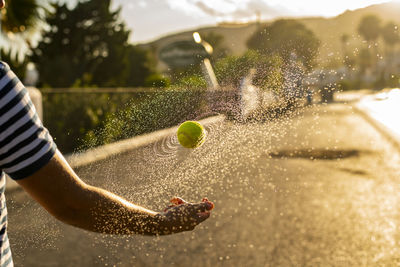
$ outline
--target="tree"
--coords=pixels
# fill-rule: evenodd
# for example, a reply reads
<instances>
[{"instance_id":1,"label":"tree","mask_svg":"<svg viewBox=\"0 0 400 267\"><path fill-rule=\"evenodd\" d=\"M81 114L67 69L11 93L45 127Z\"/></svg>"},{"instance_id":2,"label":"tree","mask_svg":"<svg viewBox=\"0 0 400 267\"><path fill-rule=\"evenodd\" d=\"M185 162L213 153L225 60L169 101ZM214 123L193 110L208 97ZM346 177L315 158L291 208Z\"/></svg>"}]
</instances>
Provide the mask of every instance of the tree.
<instances>
[{"instance_id":1,"label":"tree","mask_svg":"<svg viewBox=\"0 0 400 267\"><path fill-rule=\"evenodd\" d=\"M371 52L367 49L363 49L360 54L360 67L362 72L365 72L367 69L372 67L375 72L376 70L378 52L378 48L376 42L380 34L381 30L381 22L380 18L374 15L367 15L362 18L359 25L358 30L359 34L365 39L370 46L372 45L374 51L373 52L374 55L367 55Z\"/></svg>"},{"instance_id":2,"label":"tree","mask_svg":"<svg viewBox=\"0 0 400 267\"><path fill-rule=\"evenodd\" d=\"M379 36L381 30L381 26L380 25L381 21L380 18L374 15L367 15L362 18L359 25L358 30L359 34L368 42L375 42Z\"/></svg>"},{"instance_id":3,"label":"tree","mask_svg":"<svg viewBox=\"0 0 400 267\"><path fill-rule=\"evenodd\" d=\"M394 56L394 49L395 45L399 42L400 38L397 25L393 22L389 22L383 26L381 34L383 39L385 43L385 54L386 58L385 63L385 70L382 76L383 80L388 80L391 85L394 85L391 78L396 72L395 63L393 60Z\"/></svg>"},{"instance_id":4,"label":"tree","mask_svg":"<svg viewBox=\"0 0 400 267\"><path fill-rule=\"evenodd\" d=\"M349 36L349 35L345 33L341 35L342 52L343 55L347 55L347 49L346 49L348 44Z\"/></svg>"},{"instance_id":5,"label":"tree","mask_svg":"<svg viewBox=\"0 0 400 267\"><path fill-rule=\"evenodd\" d=\"M388 48L390 48L390 50L399 42L400 38L397 25L393 22L388 22L384 27L383 25L382 29L381 33L384 41Z\"/></svg>"},{"instance_id":6,"label":"tree","mask_svg":"<svg viewBox=\"0 0 400 267\"><path fill-rule=\"evenodd\" d=\"M353 67L355 63L356 60L352 54L348 52L348 42L350 38L351 37L347 34L346 33L342 34L340 39L341 41L342 47L342 51L343 59L342 63L344 63L345 67L349 69Z\"/></svg>"},{"instance_id":7,"label":"tree","mask_svg":"<svg viewBox=\"0 0 400 267\"><path fill-rule=\"evenodd\" d=\"M311 30L307 29L304 25L294 20L281 19L276 21L270 25L265 26L256 31L250 38L247 43L248 47L256 50L263 54L277 54L282 57L284 61L289 61L293 52L309 71L313 67L315 63L314 61L318 53L320 42Z\"/></svg>"},{"instance_id":8,"label":"tree","mask_svg":"<svg viewBox=\"0 0 400 267\"><path fill-rule=\"evenodd\" d=\"M11 0L6 3L5 12L2 12L1 23L1 27L3 32L22 33L28 31L33 28L37 26L42 20L44 15L43 11L48 11L44 5L40 5L39 1L33 0Z\"/></svg>"},{"instance_id":9,"label":"tree","mask_svg":"<svg viewBox=\"0 0 400 267\"><path fill-rule=\"evenodd\" d=\"M149 61L145 52L128 44L129 32L119 18L120 10L110 11L110 0L101 1L89 0L90 1L79 2L74 9L70 9L65 5L54 5L55 12L47 18L47 22L50 26L50 30L45 33L40 43L33 51L32 60L36 65L40 74L40 84L53 87L89 86L102 87L132 86L143 85L144 78L151 73L150 66L143 63ZM131 78L134 75L139 75L144 75L143 80Z\"/></svg>"},{"instance_id":10,"label":"tree","mask_svg":"<svg viewBox=\"0 0 400 267\"><path fill-rule=\"evenodd\" d=\"M116 73L120 77L124 75L124 59L121 55L129 34L124 28L123 24L118 22L118 15L119 11L111 12L109 11L110 0L99 2L92 1L79 2L75 8L71 10L67 8L66 4L62 5L54 5L55 12L47 18L47 22L51 27L50 31L46 32L42 40L33 52L32 61L36 63L38 69L40 74L40 82L49 86L56 87L68 87L76 83L83 85L91 85L95 81L104 83L111 76ZM110 71L105 77L99 78L93 76L97 69L105 61L112 61L118 56L121 61L116 65L110 65L105 68Z\"/></svg>"},{"instance_id":11,"label":"tree","mask_svg":"<svg viewBox=\"0 0 400 267\"><path fill-rule=\"evenodd\" d=\"M367 48L363 48L360 50L359 59L360 72L364 74L366 70L372 67L374 63L371 54Z\"/></svg>"},{"instance_id":12,"label":"tree","mask_svg":"<svg viewBox=\"0 0 400 267\"><path fill-rule=\"evenodd\" d=\"M130 70L128 78L127 76L126 86L133 87L143 86L147 86L149 77L154 77L155 74L152 67L153 63L148 51L145 50L137 46L130 46L128 49L128 54L127 58L130 64Z\"/></svg>"}]
</instances>

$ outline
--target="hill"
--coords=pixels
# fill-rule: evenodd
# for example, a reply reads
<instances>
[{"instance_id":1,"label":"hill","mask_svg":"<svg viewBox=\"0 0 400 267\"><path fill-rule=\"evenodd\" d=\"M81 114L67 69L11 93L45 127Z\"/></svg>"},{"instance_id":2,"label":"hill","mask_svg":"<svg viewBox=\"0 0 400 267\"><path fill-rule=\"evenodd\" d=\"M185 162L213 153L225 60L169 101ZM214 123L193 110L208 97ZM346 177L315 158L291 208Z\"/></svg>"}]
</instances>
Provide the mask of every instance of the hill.
<instances>
[{"instance_id":1,"label":"hill","mask_svg":"<svg viewBox=\"0 0 400 267\"><path fill-rule=\"evenodd\" d=\"M383 3L385 4L372 5L364 8L351 11L349 10L335 17L330 18L316 17L293 18L305 24L321 40L321 44L319 62L323 65L331 64L341 58L342 50L341 36L346 33L350 38L347 45L349 49L354 49L363 45L362 40L357 31L358 26L362 17L366 15L373 14L381 18L383 24L389 21L400 24L400 3L396 2ZM178 40L191 39L193 31L197 31L202 35L206 35L212 32L215 34L223 36L223 46L227 47L233 54L238 55L247 50L246 43L249 38L256 30L259 25L258 23L249 23L247 24L222 24L212 27L207 27L189 30L187 31L169 35L161 38L151 43L143 44L144 47L149 47L157 54L158 49L163 46ZM261 24L271 23L273 21L266 21ZM160 69L166 68L160 63Z\"/></svg>"},{"instance_id":2,"label":"hill","mask_svg":"<svg viewBox=\"0 0 400 267\"><path fill-rule=\"evenodd\" d=\"M348 47L351 49L362 46L362 39L358 34L357 29L362 18L363 17L370 14L376 15L382 19L382 24L392 21L397 24L400 24L400 3L395 2L386 3L377 5L373 5L368 7L351 11L347 11L333 18L300 18L299 21L305 24L308 28L312 30L321 41L320 60L324 61L331 57L342 54L341 36L345 34L349 35Z\"/></svg>"}]
</instances>

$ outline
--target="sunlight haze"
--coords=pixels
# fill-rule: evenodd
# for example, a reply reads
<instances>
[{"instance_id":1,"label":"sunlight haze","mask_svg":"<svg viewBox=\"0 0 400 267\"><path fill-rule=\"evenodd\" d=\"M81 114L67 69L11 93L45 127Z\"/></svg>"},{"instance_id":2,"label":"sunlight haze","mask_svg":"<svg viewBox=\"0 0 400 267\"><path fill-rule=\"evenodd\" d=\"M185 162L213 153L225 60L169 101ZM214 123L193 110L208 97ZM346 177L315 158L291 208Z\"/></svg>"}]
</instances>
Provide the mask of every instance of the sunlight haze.
<instances>
[{"instance_id":1,"label":"sunlight haze","mask_svg":"<svg viewBox=\"0 0 400 267\"><path fill-rule=\"evenodd\" d=\"M298 1L288 0L207 0L203 1L193 0L145 0L134 1L122 0L115 0L114 6L122 6L122 15L128 26L132 31L131 41L135 43L151 41L165 35L176 32L193 29L204 26L211 26L223 22L243 22L256 21L258 12L261 20L270 20L278 17L303 16L335 16L347 10L351 10L390 1L380 0L327 1L309 0Z\"/></svg>"}]
</instances>

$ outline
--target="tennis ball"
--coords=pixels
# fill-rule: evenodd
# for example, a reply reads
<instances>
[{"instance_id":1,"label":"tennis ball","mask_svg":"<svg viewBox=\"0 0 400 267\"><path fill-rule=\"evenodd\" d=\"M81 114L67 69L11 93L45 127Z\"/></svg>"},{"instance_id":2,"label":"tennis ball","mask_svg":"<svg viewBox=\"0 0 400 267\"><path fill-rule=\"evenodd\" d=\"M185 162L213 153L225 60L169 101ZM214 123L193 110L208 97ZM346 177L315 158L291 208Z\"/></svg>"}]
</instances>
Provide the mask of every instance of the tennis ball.
<instances>
[{"instance_id":1,"label":"tennis ball","mask_svg":"<svg viewBox=\"0 0 400 267\"><path fill-rule=\"evenodd\" d=\"M195 121L186 121L180 125L177 131L177 135L179 143L184 147L187 148L196 148L200 146L204 143L206 135L206 131L205 130L201 124Z\"/></svg>"}]
</instances>

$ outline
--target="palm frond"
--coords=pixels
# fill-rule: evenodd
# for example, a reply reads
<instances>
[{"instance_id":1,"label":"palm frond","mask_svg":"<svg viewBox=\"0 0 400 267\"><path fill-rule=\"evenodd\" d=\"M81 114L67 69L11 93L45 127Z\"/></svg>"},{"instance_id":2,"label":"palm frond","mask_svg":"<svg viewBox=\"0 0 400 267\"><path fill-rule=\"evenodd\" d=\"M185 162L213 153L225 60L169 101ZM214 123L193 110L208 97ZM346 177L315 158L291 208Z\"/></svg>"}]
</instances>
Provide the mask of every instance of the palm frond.
<instances>
[{"instance_id":1,"label":"palm frond","mask_svg":"<svg viewBox=\"0 0 400 267\"><path fill-rule=\"evenodd\" d=\"M1 30L0 38L1 48L4 51L15 57L18 61L22 60L25 54L29 53L31 43L37 39L40 32L45 26L45 17L53 9L48 0L7 0L5 8L1 10L0 16Z\"/></svg>"}]
</instances>

